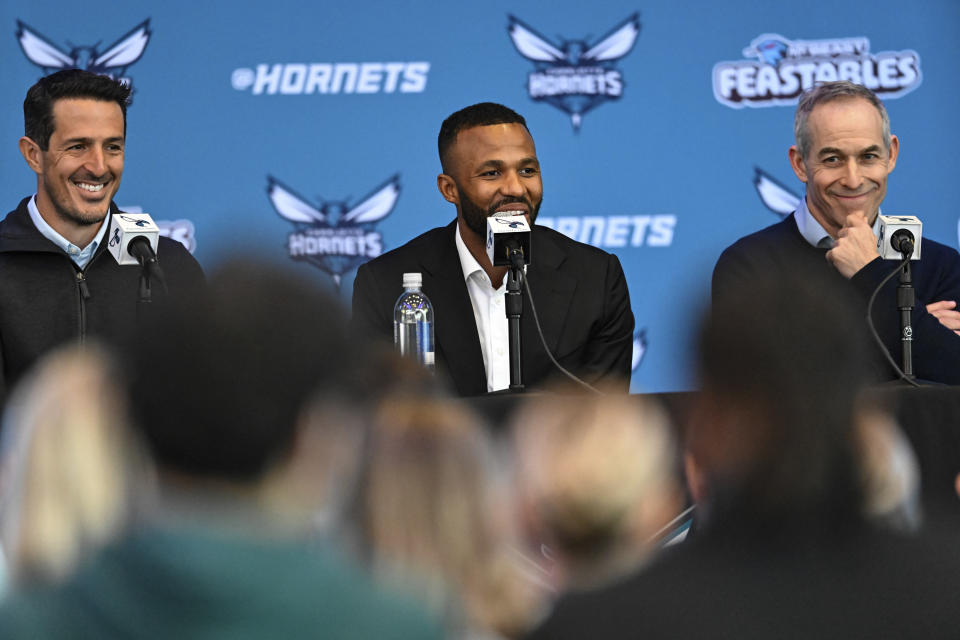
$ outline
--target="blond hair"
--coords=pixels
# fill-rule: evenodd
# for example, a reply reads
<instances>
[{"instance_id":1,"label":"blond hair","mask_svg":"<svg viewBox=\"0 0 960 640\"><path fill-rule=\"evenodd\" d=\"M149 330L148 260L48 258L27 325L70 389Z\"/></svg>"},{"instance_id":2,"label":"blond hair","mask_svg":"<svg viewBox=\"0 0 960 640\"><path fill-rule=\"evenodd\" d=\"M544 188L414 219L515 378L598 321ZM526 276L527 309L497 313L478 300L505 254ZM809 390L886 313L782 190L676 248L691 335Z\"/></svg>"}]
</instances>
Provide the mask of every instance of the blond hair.
<instances>
[{"instance_id":1,"label":"blond hair","mask_svg":"<svg viewBox=\"0 0 960 640\"><path fill-rule=\"evenodd\" d=\"M509 530L496 513L495 465L484 428L466 407L456 401L418 396L392 397L383 403L374 422L365 457L354 514L364 553L376 574L386 582L415 592L438 614L464 618L466 626L493 631L511 638L525 631L534 607L534 596L508 561Z\"/></svg>"},{"instance_id":2,"label":"blond hair","mask_svg":"<svg viewBox=\"0 0 960 640\"><path fill-rule=\"evenodd\" d=\"M122 528L131 491L131 448L125 426L123 397L114 383L108 358L98 348L71 348L52 354L16 389L4 418L2 472L3 481L0 496L0 534L14 581L56 581L66 577L87 554L110 540Z\"/></svg>"},{"instance_id":3,"label":"blond hair","mask_svg":"<svg viewBox=\"0 0 960 640\"><path fill-rule=\"evenodd\" d=\"M651 401L619 395L593 397L577 396L544 397L529 403L514 419L518 482L522 503L536 525L537 532L574 567L570 573L593 574L590 579L601 579L616 558L639 557L647 550L649 538L665 523L677 507L677 456L668 419L662 410Z\"/></svg>"}]
</instances>

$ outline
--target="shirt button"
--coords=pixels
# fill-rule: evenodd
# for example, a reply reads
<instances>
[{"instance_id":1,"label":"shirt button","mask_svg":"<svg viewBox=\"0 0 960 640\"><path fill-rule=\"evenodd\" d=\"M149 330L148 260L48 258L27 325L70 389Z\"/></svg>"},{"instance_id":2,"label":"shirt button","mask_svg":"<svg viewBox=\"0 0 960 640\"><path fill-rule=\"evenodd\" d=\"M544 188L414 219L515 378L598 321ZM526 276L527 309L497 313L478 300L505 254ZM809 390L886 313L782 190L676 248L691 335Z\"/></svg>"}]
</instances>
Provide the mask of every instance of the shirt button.
<instances>
[{"instance_id":1,"label":"shirt button","mask_svg":"<svg viewBox=\"0 0 960 640\"><path fill-rule=\"evenodd\" d=\"M68 250L71 255L76 255L80 252L79 251L77 247L72 247L71 245Z\"/></svg>"},{"instance_id":2,"label":"shirt button","mask_svg":"<svg viewBox=\"0 0 960 640\"><path fill-rule=\"evenodd\" d=\"M497 353L497 355L502 356L504 355L504 351L503 347L497 347L496 351Z\"/></svg>"}]
</instances>

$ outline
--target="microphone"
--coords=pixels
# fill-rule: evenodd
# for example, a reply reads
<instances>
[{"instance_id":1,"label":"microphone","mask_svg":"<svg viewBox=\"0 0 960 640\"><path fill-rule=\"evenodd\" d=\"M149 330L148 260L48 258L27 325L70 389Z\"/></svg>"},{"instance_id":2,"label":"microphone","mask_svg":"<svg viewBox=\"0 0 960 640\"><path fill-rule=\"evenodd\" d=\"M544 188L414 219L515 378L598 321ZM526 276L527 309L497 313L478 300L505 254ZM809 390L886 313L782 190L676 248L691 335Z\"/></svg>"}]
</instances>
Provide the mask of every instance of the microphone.
<instances>
[{"instance_id":1,"label":"microphone","mask_svg":"<svg viewBox=\"0 0 960 640\"><path fill-rule=\"evenodd\" d=\"M519 212L504 212L487 217L487 254L493 266L515 266L530 264L531 229L524 215Z\"/></svg>"},{"instance_id":2,"label":"microphone","mask_svg":"<svg viewBox=\"0 0 960 640\"><path fill-rule=\"evenodd\" d=\"M140 265L146 267L157 264L156 250L158 245L159 229L152 219L149 214L117 212L112 214L108 245L110 252L120 265Z\"/></svg>"},{"instance_id":3,"label":"microphone","mask_svg":"<svg viewBox=\"0 0 960 640\"><path fill-rule=\"evenodd\" d=\"M159 229L149 214L118 212L111 215L111 225L109 231L108 249L120 265L140 265L142 269L140 281L140 301L147 302L151 299L150 279L158 281L163 289L167 290L165 278L156 255L159 236Z\"/></svg>"},{"instance_id":4,"label":"microphone","mask_svg":"<svg viewBox=\"0 0 960 640\"><path fill-rule=\"evenodd\" d=\"M921 260L921 252L922 222L915 216L897 216L879 215L879 230L877 242L877 249L880 256L884 259L902 260L909 255L912 260Z\"/></svg>"}]
</instances>

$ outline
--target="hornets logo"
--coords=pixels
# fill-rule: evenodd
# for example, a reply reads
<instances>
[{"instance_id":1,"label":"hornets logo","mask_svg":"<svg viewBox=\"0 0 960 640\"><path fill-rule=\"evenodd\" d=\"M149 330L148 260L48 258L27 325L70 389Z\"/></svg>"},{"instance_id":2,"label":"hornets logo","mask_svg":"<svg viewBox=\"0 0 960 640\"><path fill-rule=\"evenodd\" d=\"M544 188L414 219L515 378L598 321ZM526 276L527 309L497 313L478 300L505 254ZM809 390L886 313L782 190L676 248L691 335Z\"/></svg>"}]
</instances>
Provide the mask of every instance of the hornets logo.
<instances>
[{"instance_id":1,"label":"hornets logo","mask_svg":"<svg viewBox=\"0 0 960 640\"><path fill-rule=\"evenodd\" d=\"M755 166L755 173L753 182L756 190L762 202L769 210L782 218L795 211L800 201L800 196L789 188L778 181L765 171Z\"/></svg>"},{"instance_id":2,"label":"hornets logo","mask_svg":"<svg viewBox=\"0 0 960 640\"><path fill-rule=\"evenodd\" d=\"M549 104L568 114L575 132L579 130L585 114L608 101L620 99L625 85L621 72L613 64L632 50L640 30L639 15L635 14L591 45L584 40L564 40L560 43L553 43L513 16L509 16L508 33L517 51L534 64L535 70L529 74L527 88L531 99Z\"/></svg>"},{"instance_id":3,"label":"hornets logo","mask_svg":"<svg viewBox=\"0 0 960 640\"><path fill-rule=\"evenodd\" d=\"M18 26L16 34L20 46L28 60L42 69L45 75L61 70L75 68L109 76L122 82L128 86L133 86L127 74L128 68L142 57L152 34L148 18L109 46L101 50L99 43L88 46L71 46L66 49L60 47L21 21L16 22Z\"/></svg>"},{"instance_id":4,"label":"hornets logo","mask_svg":"<svg viewBox=\"0 0 960 640\"><path fill-rule=\"evenodd\" d=\"M400 191L399 175L394 175L353 206L347 201L334 201L320 200L316 206L273 177L268 176L267 194L277 214L294 225L294 231L288 235L288 251L291 259L307 262L331 275L335 283L339 286L342 275L381 253L383 248L382 236L373 226L391 213L398 199Z\"/></svg>"},{"instance_id":5,"label":"hornets logo","mask_svg":"<svg viewBox=\"0 0 960 640\"><path fill-rule=\"evenodd\" d=\"M637 331L634 336L633 341L631 363L631 371L636 371L640 366L646 354L648 345L647 330L645 327Z\"/></svg>"}]
</instances>

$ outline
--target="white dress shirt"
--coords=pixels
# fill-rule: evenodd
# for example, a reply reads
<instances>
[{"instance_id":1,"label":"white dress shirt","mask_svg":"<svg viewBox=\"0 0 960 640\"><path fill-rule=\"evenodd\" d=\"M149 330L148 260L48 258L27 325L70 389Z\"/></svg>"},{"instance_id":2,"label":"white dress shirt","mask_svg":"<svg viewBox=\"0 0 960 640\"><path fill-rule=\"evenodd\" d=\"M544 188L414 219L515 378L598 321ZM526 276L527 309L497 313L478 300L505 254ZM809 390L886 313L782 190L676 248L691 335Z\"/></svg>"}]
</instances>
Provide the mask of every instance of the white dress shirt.
<instances>
[{"instance_id":1,"label":"white dress shirt","mask_svg":"<svg viewBox=\"0 0 960 640\"><path fill-rule=\"evenodd\" d=\"M460 234L460 224L458 220L455 240L468 293L474 313L486 374L488 391L495 391L508 388L510 384L508 323L505 312L506 277L498 289L494 289L486 273L467 248Z\"/></svg>"}]
</instances>

